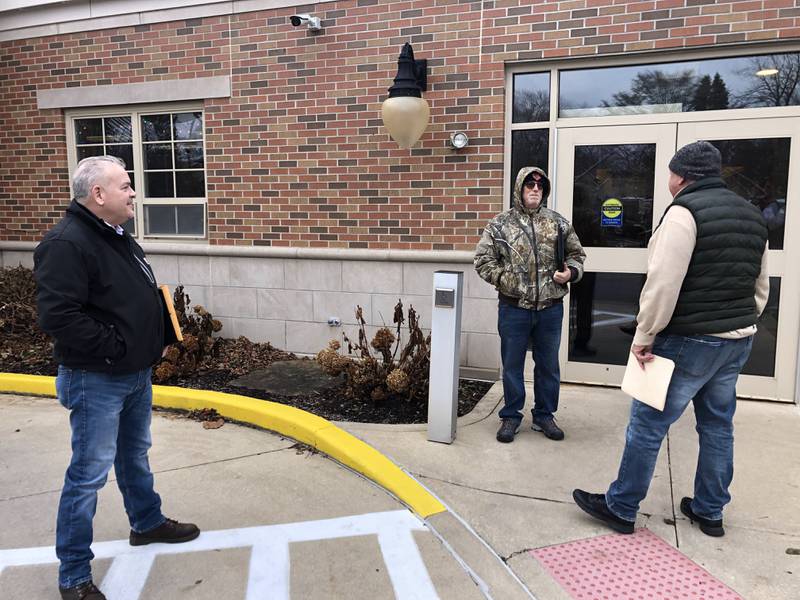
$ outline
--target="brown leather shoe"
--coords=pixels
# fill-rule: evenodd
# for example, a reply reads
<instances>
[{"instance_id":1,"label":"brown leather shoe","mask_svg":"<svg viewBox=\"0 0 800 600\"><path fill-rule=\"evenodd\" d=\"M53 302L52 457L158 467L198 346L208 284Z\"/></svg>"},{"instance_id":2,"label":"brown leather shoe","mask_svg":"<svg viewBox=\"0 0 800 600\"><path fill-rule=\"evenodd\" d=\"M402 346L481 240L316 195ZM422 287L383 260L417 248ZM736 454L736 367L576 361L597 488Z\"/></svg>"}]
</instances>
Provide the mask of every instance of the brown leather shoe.
<instances>
[{"instance_id":1,"label":"brown leather shoe","mask_svg":"<svg viewBox=\"0 0 800 600\"><path fill-rule=\"evenodd\" d=\"M199 536L200 532L199 528L195 524L189 523L183 523L170 519L166 519L162 524L148 531L142 533L138 533L134 531L130 531L129 543L133 546L138 546L153 543L181 543L193 540Z\"/></svg>"},{"instance_id":2,"label":"brown leather shoe","mask_svg":"<svg viewBox=\"0 0 800 600\"><path fill-rule=\"evenodd\" d=\"M62 600L106 600L106 596L95 586L91 580L69 588L58 587Z\"/></svg>"}]
</instances>

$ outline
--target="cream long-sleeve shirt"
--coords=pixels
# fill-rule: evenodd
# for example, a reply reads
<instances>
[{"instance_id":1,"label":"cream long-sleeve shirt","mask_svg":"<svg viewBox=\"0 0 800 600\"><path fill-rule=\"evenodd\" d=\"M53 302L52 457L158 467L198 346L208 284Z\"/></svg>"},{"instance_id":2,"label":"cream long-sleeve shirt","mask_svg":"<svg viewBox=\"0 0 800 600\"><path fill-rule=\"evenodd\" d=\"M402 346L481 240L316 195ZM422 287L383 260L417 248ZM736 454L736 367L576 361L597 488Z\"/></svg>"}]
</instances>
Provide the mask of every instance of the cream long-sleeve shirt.
<instances>
[{"instance_id":1,"label":"cream long-sleeve shirt","mask_svg":"<svg viewBox=\"0 0 800 600\"><path fill-rule=\"evenodd\" d=\"M655 336L667 326L672 317L686 273L695 247L697 230L695 221L690 211L686 207L674 206L667 211L661 224L655 231L648 244L648 256L647 279L640 296L636 333L632 344L643 346L651 346ZM758 316L762 313L766 305L769 294L769 280L767 266L768 251L766 247L762 256L760 273L756 281L755 300ZM711 334L718 337L736 339L753 335L756 331L756 324L748 327L731 331Z\"/></svg>"}]
</instances>

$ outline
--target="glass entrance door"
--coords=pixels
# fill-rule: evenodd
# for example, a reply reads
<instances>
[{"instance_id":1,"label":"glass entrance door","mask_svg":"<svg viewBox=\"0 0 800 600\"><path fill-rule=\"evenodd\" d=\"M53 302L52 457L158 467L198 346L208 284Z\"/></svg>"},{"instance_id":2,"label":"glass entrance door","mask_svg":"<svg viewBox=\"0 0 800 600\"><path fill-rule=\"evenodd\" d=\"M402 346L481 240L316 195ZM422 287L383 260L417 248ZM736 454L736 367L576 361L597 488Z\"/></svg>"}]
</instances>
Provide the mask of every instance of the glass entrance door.
<instances>
[{"instance_id":1,"label":"glass entrance door","mask_svg":"<svg viewBox=\"0 0 800 600\"><path fill-rule=\"evenodd\" d=\"M675 124L657 125L572 128L557 130L557 178L555 191L556 209L572 222L587 254L584 279L572 286L565 312L561 357L563 381L611 385L620 385L633 336L639 294L644 282L647 260L647 244L655 226L671 200L667 184L668 174L667 165L675 150L676 128Z\"/></svg>"},{"instance_id":2,"label":"glass entrance door","mask_svg":"<svg viewBox=\"0 0 800 600\"><path fill-rule=\"evenodd\" d=\"M722 153L723 177L728 187L758 207L767 224L769 235L769 253L770 295L767 306L760 318L752 352L739 380L737 391L740 396L789 401L794 400L798 353L798 330L800 326L800 312L797 301L800 290L800 239L790 232L800 232L800 118L777 118L769 119L683 123L678 125L677 147L702 139L713 143Z\"/></svg>"}]
</instances>

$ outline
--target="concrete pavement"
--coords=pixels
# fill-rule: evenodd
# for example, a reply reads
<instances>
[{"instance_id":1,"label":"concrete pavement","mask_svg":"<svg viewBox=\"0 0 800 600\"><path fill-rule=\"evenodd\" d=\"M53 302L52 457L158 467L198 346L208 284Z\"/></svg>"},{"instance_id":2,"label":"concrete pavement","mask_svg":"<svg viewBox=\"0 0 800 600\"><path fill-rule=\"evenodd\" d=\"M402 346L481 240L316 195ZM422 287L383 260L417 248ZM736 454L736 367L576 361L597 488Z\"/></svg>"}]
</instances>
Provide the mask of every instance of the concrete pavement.
<instances>
[{"instance_id":1,"label":"concrete pavement","mask_svg":"<svg viewBox=\"0 0 800 600\"><path fill-rule=\"evenodd\" d=\"M152 463L168 516L198 521L208 542L183 553L153 556L125 555L129 565L151 562L132 593L124 560L96 559L95 577L129 593L110 598L250 598L251 585L271 583L269 597L318 598L504 598L530 597L515 576L539 599L576 597L544 562L543 553L566 544L609 540L606 529L580 512L570 498L574 486L601 492L614 477L622 448L629 401L619 390L563 385L559 422L568 434L564 442L551 442L525 424L513 445L500 445L494 439L501 391L498 383L470 415L459 419L458 438L452 446L427 442L424 426L395 426L341 423L337 424L387 456L436 494L448 509L419 520L387 492L336 463L275 434L226 423L220 430L204 430L199 423L160 415L154 419ZM800 547L800 455L797 444L800 419L799 407L742 401L736 416L736 474L725 519L727 536L717 539L707 537L681 515L677 507L682 495L690 495L696 454L693 414L687 413L674 427L660 457L653 484L636 525L653 533L667 550L677 550L728 588L733 597L795 599L800 589L800 556L787 552ZM53 544L56 503L68 454L68 430L63 409L52 399L0 395L0 563L4 550L47 546ZM9 567L0 574L0 588L12 598L55 598L55 564ZM124 550L127 527L119 493L111 483L101 492L95 538L111 556ZM513 575L495 557L502 556ZM286 544L266 544L277 537Z\"/></svg>"}]
</instances>

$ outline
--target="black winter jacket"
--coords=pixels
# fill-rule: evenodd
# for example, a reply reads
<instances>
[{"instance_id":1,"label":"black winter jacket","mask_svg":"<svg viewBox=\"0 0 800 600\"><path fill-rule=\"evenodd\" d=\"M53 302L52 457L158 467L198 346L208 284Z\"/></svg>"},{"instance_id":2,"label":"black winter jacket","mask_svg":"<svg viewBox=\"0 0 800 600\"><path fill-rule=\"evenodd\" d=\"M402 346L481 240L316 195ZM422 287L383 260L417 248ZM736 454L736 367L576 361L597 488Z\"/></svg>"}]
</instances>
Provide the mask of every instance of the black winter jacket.
<instances>
[{"instance_id":1,"label":"black winter jacket","mask_svg":"<svg viewBox=\"0 0 800 600\"><path fill-rule=\"evenodd\" d=\"M64 218L46 234L34 253L34 272L37 285L37 301L40 327L55 339L54 356L59 364L72 368L116 374L127 374L150 367L160 358L165 342L163 305L153 272L146 260L144 252L128 233L121 235L73 199Z\"/></svg>"}]
</instances>

